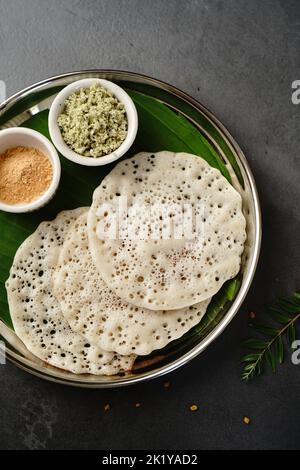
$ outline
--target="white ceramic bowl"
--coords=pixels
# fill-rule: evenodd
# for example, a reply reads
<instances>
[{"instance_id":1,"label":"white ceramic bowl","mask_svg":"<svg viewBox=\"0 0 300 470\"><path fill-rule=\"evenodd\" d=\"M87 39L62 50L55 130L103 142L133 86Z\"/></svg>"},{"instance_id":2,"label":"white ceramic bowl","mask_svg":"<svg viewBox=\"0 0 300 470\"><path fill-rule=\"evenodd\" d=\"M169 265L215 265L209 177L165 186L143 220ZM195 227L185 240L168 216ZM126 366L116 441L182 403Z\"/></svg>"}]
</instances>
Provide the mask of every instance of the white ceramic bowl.
<instances>
[{"instance_id":1,"label":"white ceramic bowl","mask_svg":"<svg viewBox=\"0 0 300 470\"><path fill-rule=\"evenodd\" d=\"M34 130L20 127L13 128L5 129L0 131L0 156L8 149L19 146L36 148L46 155L52 164L53 172L52 182L46 192L31 202L23 204L7 204L0 201L0 210L7 212L16 213L30 212L38 209L44 206L51 200L55 193L59 184L61 172L61 167L59 158L56 149L49 140L40 133Z\"/></svg>"},{"instance_id":2,"label":"white ceramic bowl","mask_svg":"<svg viewBox=\"0 0 300 470\"><path fill-rule=\"evenodd\" d=\"M131 98L122 88L110 81L96 78L90 78L76 81L65 87L62 91L58 93L51 105L49 114L48 125L51 138L58 151L66 158L76 163L87 166L100 166L105 165L117 160L129 150L135 139L138 128L138 115L134 104ZM83 156L73 151L65 142L62 137L57 121L59 114L62 112L65 100L74 92L82 88L90 88L93 84L97 84L105 88L114 94L119 101L124 104L128 122L128 130L126 138L120 146L113 152L107 155L96 158Z\"/></svg>"}]
</instances>

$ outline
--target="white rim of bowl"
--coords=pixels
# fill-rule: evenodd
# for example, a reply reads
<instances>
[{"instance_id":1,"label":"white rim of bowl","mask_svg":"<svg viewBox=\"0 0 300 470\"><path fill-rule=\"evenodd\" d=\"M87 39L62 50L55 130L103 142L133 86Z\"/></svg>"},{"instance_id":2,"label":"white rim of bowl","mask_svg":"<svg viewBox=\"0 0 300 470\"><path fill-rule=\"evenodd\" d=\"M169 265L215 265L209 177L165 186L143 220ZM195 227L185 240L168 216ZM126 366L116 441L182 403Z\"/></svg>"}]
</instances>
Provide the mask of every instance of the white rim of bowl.
<instances>
[{"instance_id":1,"label":"white rim of bowl","mask_svg":"<svg viewBox=\"0 0 300 470\"><path fill-rule=\"evenodd\" d=\"M135 140L138 128L138 116L136 108L132 99L124 89L112 82L104 79L92 78L88 78L73 82L65 87L59 92L52 102L49 113L48 125L51 138L58 151L66 158L78 164L86 166L103 166L119 159L129 150ZM57 123L57 119L63 107L65 100L74 92L82 88L88 88L96 83L99 84L114 94L119 101L124 104L128 122L128 129L126 138L118 148L113 152L107 155L95 158L83 156L73 151L64 141Z\"/></svg>"},{"instance_id":2,"label":"white rim of bowl","mask_svg":"<svg viewBox=\"0 0 300 470\"><path fill-rule=\"evenodd\" d=\"M3 211L13 213L22 213L34 211L44 206L51 200L55 193L60 182L61 168L60 160L57 152L53 144L42 134L37 131L31 129L20 127L7 128L9 129L0 130L0 141L2 136L15 134L31 136L33 140L40 141L47 149L47 156L52 164L53 174L51 183L47 190L41 196L29 203L12 205L0 201L0 210ZM18 145L16 141L16 146ZM34 147L34 142L32 146Z\"/></svg>"}]
</instances>

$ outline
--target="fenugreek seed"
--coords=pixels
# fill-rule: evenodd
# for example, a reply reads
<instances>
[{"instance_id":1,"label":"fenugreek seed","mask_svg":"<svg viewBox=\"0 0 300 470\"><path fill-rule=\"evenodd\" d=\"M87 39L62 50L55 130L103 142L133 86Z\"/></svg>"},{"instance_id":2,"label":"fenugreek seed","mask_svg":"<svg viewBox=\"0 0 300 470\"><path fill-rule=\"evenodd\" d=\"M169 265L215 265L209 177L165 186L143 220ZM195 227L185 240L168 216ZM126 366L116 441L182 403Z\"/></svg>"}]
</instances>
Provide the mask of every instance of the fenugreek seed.
<instances>
[{"instance_id":1,"label":"fenugreek seed","mask_svg":"<svg viewBox=\"0 0 300 470\"><path fill-rule=\"evenodd\" d=\"M194 412L198 410L198 406L195 404L192 405L191 404L189 408L191 412Z\"/></svg>"},{"instance_id":2,"label":"fenugreek seed","mask_svg":"<svg viewBox=\"0 0 300 470\"><path fill-rule=\"evenodd\" d=\"M249 425L251 421L249 417L245 416L243 419L244 424Z\"/></svg>"},{"instance_id":3,"label":"fenugreek seed","mask_svg":"<svg viewBox=\"0 0 300 470\"><path fill-rule=\"evenodd\" d=\"M135 404L135 408L140 408L141 407L141 403L140 402L136 402Z\"/></svg>"},{"instance_id":4,"label":"fenugreek seed","mask_svg":"<svg viewBox=\"0 0 300 470\"><path fill-rule=\"evenodd\" d=\"M104 405L104 411L107 412L111 410L111 405L107 403L107 404Z\"/></svg>"}]
</instances>

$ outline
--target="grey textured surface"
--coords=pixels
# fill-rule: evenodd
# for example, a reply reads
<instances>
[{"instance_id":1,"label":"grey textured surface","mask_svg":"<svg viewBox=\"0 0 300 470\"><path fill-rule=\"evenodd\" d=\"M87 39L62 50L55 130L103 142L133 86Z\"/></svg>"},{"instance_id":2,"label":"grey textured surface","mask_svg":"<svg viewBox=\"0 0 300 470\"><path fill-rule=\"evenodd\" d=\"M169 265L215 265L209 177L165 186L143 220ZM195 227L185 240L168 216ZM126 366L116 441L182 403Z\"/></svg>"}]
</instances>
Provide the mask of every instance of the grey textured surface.
<instances>
[{"instance_id":1,"label":"grey textured surface","mask_svg":"<svg viewBox=\"0 0 300 470\"><path fill-rule=\"evenodd\" d=\"M6 80L8 95L45 77L68 71L89 68L119 68L145 73L172 83L196 97L212 110L226 125L245 151L255 176L261 197L264 220L264 239L261 258L255 281L242 309L223 335L204 353L187 366L168 377L172 384L170 391L163 390L163 379L131 388L111 391L90 391L73 389L48 383L27 375L12 365L0 366L0 448L135 449L139 448L206 449L300 448L300 367L293 366L288 360L275 377L270 372L246 385L240 382L241 341L247 334L247 314L251 308L260 313L264 304L282 294L288 294L300 286L299 272L300 254L300 191L299 187L300 169L300 107L291 103L291 82L300 78L300 2L296 0L184 0L119 0L80 1L54 0L0 0L0 79ZM189 413L188 406L195 402L200 407L197 413ZM252 424L246 427L242 421L244 415L251 416ZM102 405L111 402L112 410L104 415ZM138 410L133 406L137 400L143 404Z\"/></svg>"}]
</instances>

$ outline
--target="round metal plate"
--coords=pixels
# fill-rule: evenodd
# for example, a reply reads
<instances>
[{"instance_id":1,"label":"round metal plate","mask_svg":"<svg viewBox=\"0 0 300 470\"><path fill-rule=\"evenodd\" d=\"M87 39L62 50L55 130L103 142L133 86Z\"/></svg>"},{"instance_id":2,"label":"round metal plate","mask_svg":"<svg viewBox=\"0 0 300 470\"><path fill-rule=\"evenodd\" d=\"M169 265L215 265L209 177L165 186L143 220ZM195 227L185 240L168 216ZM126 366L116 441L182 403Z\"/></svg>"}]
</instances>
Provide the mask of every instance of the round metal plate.
<instances>
[{"instance_id":1,"label":"round metal plate","mask_svg":"<svg viewBox=\"0 0 300 470\"><path fill-rule=\"evenodd\" d=\"M242 282L238 293L234 300L228 307L220 321L208 333L204 338L195 339L180 352L172 351L164 357L159 356L159 351L149 359L139 362L138 367L131 373L123 376L103 377L88 375L76 375L53 367L40 361L36 361L31 357L26 357L7 341L6 348L7 357L18 366L30 373L45 379L73 386L94 388L117 387L128 385L154 378L172 371L188 362L199 354L211 344L222 332L230 322L238 311L251 284L257 265L259 254L261 238L261 220L259 200L253 176L243 152L228 131L213 114L200 103L182 91L164 82L139 74L124 71L104 70L90 70L70 73L53 77L33 85L12 96L0 106L0 129L18 125L34 114L49 107L56 94L61 88L74 81L89 77L103 78L113 81L125 88L142 92L158 99L191 121L206 137L226 163L234 185L242 196L244 213L247 221L247 241L243 257L241 270Z\"/></svg>"}]
</instances>

